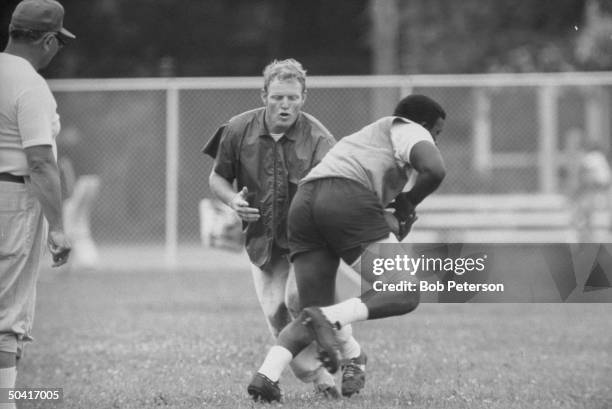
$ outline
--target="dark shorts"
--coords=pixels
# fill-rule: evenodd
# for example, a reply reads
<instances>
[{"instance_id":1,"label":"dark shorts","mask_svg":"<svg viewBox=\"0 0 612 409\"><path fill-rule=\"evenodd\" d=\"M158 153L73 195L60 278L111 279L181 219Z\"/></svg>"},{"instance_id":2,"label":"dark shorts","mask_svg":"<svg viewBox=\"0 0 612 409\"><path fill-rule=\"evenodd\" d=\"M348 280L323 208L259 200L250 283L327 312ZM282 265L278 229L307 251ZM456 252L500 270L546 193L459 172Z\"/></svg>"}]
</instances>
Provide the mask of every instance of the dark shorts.
<instances>
[{"instance_id":1,"label":"dark shorts","mask_svg":"<svg viewBox=\"0 0 612 409\"><path fill-rule=\"evenodd\" d=\"M356 257L370 244L388 236L390 232L390 228L384 217L385 212L376 194L357 182L342 178L326 178L316 180L300 185L290 207L288 221L290 254L292 261L296 254L326 248L332 251L348 263L352 263ZM355 254L355 249L361 250Z\"/></svg>"}]
</instances>

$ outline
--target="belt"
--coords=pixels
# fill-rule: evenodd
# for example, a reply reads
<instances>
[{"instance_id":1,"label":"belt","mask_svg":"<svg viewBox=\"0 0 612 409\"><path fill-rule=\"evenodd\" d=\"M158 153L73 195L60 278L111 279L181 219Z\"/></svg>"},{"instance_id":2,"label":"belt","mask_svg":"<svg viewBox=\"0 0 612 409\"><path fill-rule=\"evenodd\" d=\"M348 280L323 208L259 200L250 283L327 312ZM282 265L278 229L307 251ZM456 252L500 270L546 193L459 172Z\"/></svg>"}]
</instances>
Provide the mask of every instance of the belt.
<instances>
[{"instance_id":1,"label":"belt","mask_svg":"<svg viewBox=\"0 0 612 409\"><path fill-rule=\"evenodd\" d=\"M24 184L26 179L22 176L17 176L10 173L0 173L0 181L5 182L21 183Z\"/></svg>"}]
</instances>

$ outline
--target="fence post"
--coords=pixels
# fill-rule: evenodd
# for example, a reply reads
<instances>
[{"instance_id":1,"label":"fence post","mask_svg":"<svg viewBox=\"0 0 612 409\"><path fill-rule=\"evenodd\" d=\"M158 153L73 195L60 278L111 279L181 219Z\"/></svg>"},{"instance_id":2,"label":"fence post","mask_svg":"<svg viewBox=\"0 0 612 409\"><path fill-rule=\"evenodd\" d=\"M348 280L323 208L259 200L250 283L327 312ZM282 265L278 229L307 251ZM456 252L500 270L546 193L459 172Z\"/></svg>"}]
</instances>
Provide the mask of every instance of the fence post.
<instances>
[{"instance_id":1,"label":"fence post","mask_svg":"<svg viewBox=\"0 0 612 409\"><path fill-rule=\"evenodd\" d=\"M178 166L179 144L179 89L170 84L166 91L166 200L165 235L165 257L166 267L172 269L176 266L177 260L178 201Z\"/></svg>"},{"instance_id":2,"label":"fence post","mask_svg":"<svg viewBox=\"0 0 612 409\"><path fill-rule=\"evenodd\" d=\"M552 85L546 85L538 88L539 129L538 171L540 192L545 193L551 193L556 192L558 183L557 167L558 127L558 111L557 88Z\"/></svg>"},{"instance_id":3,"label":"fence post","mask_svg":"<svg viewBox=\"0 0 612 409\"><path fill-rule=\"evenodd\" d=\"M473 125L474 129L473 138L473 156L472 160L474 170L482 175L488 175L491 170L492 161L491 142L491 100L488 92L483 88L476 88L473 95L475 108L475 115Z\"/></svg>"},{"instance_id":4,"label":"fence post","mask_svg":"<svg viewBox=\"0 0 612 409\"><path fill-rule=\"evenodd\" d=\"M590 144L594 143L607 153L610 146L610 123L609 119L610 105L610 99L608 93L601 87L588 87L585 99L585 117L586 139Z\"/></svg>"}]
</instances>

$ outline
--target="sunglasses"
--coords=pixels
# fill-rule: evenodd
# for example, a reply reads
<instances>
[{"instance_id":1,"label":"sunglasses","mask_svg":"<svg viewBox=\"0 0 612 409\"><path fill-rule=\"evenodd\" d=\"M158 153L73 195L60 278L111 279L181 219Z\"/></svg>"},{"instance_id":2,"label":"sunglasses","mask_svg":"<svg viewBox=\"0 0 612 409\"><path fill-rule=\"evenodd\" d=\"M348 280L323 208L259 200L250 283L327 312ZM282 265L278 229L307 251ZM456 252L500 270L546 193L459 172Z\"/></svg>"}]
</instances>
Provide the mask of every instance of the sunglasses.
<instances>
[{"instance_id":1,"label":"sunglasses","mask_svg":"<svg viewBox=\"0 0 612 409\"><path fill-rule=\"evenodd\" d=\"M62 37L59 33L54 33L54 37L55 37L60 47L61 48L67 45L67 41L63 38Z\"/></svg>"}]
</instances>

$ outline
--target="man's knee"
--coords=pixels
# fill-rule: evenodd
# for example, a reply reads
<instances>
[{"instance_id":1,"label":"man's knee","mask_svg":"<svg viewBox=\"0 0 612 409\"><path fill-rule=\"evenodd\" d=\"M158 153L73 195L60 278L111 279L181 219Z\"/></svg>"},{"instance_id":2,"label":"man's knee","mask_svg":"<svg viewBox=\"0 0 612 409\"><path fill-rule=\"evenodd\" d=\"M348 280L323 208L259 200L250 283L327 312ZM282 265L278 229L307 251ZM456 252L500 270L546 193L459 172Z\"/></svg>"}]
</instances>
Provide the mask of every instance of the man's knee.
<instances>
[{"instance_id":1,"label":"man's knee","mask_svg":"<svg viewBox=\"0 0 612 409\"><path fill-rule=\"evenodd\" d=\"M309 383L313 381L316 377L318 368L316 369L307 368L303 367L293 360L290 365L291 370L295 376L297 378L301 381L305 383Z\"/></svg>"},{"instance_id":2,"label":"man's knee","mask_svg":"<svg viewBox=\"0 0 612 409\"><path fill-rule=\"evenodd\" d=\"M324 370L321 363L318 358L317 344L313 342L300 352L293 360L290 365L291 369L295 376L303 382L308 383L313 381L317 376L319 370Z\"/></svg>"}]
</instances>

